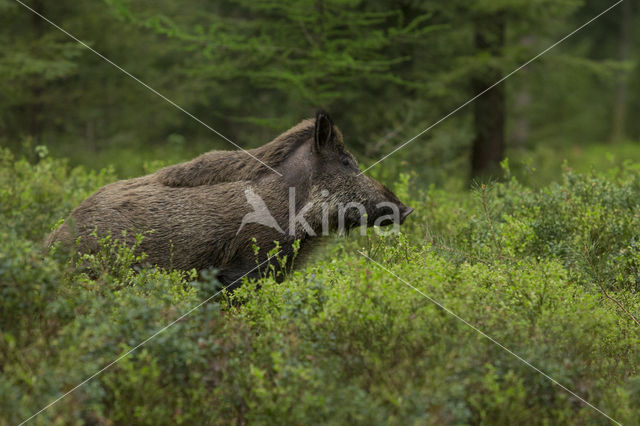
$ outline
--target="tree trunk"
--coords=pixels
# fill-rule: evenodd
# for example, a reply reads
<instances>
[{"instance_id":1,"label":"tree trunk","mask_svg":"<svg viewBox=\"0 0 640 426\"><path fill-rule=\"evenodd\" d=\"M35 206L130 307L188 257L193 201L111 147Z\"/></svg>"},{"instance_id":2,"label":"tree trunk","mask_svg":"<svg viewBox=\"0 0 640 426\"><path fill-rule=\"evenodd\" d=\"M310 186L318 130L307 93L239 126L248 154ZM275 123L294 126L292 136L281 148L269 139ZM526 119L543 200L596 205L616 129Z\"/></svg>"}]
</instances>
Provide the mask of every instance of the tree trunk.
<instances>
[{"instance_id":1,"label":"tree trunk","mask_svg":"<svg viewBox=\"0 0 640 426\"><path fill-rule=\"evenodd\" d=\"M474 103L474 115L475 137L472 148L472 155L471 174L472 178L495 175L499 171L500 163L504 159L505 139L505 90L504 85L500 84L482 95ZM498 13L477 19L475 23L475 48L478 53L487 52L494 57L500 56L505 42L505 18L503 13ZM475 94L480 93L502 78L502 71L495 67L489 67L472 79L472 88Z\"/></svg>"},{"instance_id":2,"label":"tree trunk","mask_svg":"<svg viewBox=\"0 0 640 426\"><path fill-rule=\"evenodd\" d=\"M627 79L628 73L625 71L621 71L618 76L613 107L612 133L611 138L612 142L617 142L625 138L627 110ZM622 63L629 59L629 55L631 40L631 2L627 1L622 3L620 11L620 30L619 53L619 59Z\"/></svg>"},{"instance_id":3,"label":"tree trunk","mask_svg":"<svg viewBox=\"0 0 640 426\"><path fill-rule=\"evenodd\" d=\"M522 75L519 87L518 92L514 94L514 103L510 118L513 122L512 134L507 134L507 138L514 148L522 150L526 149L529 138L530 130L530 108L533 98L530 84L528 83L530 79L527 79L527 69L525 68L518 72ZM519 44L525 48L531 48L534 44L534 38L531 34L521 37Z\"/></svg>"},{"instance_id":4,"label":"tree trunk","mask_svg":"<svg viewBox=\"0 0 640 426\"><path fill-rule=\"evenodd\" d=\"M41 143L43 128L43 110L44 108L42 100L44 89L44 84L39 78L32 86L31 90L32 96L31 103L28 108L29 132L30 136L35 140L36 144ZM35 33L39 41L41 40L45 33L44 22L39 16L32 14L32 22ZM37 0L32 3L33 9L38 13L46 16L43 5L41 0Z\"/></svg>"}]
</instances>

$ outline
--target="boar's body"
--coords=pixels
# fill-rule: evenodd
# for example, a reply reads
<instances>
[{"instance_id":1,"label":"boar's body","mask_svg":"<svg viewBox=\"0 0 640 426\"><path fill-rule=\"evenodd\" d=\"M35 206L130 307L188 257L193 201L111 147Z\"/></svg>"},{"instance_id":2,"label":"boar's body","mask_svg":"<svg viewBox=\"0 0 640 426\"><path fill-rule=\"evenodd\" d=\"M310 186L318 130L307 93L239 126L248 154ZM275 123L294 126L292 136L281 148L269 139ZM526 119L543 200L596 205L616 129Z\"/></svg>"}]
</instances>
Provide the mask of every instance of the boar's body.
<instances>
[{"instance_id":1,"label":"boar's body","mask_svg":"<svg viewBox=\"0 0 640 426\"><path fill-rule=\"evenodd\" d=\"M256 277L268 270L267 265L256 269L256 265L267 260L267 254L279 241L282 255L287 255L291 266L294 240L300 240L299 258L305 256L323 225L323 211L329 206L329 227L334 230L338 226L337 212L339 203L358 202L367 207L370 221L384 212L376 210L375 203L382 201L397 203L402 211L402 219L411 212L388 190L376 181L361 174L353 156L344 149L341 135L326 115L320 112L316 120L306 120L269 143L248 152L279 172L281 176L243 152L212 151L188 162L164 168L153 174L106 185L80 204L60 228L49 237L49 242L61 241L70 245L80 237L80 251L91 252L97 250L96 231L99 236L109 234L121 240L125 230L128 245L134 243L136 233L144 233L141 248L146 254L148 263L166 268L201 270L214 267L219 270L219 279L223 284L237 286L236 281L243 276ZM275 227L242 219L254 210L248 201L247 190L262 200L275 220ZM311 202L304 217L314 232L310 234L301 224L295 222L295 229L289 229L289 199L291 187L295 190L294 214ZM347 215L347 227L359 223L360 216L352 211ZM253 239L261 249L257 260L253 248ZM277 261L270 261L273 268L280 269Z\"/></svg>"},{"instance_id":2,"label":"boar's body","mask_svg":"<svg viewBox=\"0 0 640 426\"><path fill-rule=\"evenodd\" d=\"M145 233L140 247L147 255L146 262L169 269L173 268L186 270L194 268L200 270L214 266L220 270L220 280L229 284L256 265L251 241L253 236L260 241L268 241L266 251L273 246L273 241L288 237L271 228L262 227L257 224L248 224L238 233L243 216L252 210L247 204L244 192L246 188L274 188L273 182L231 182L193 187L171 187L155 182L146 182L143 178L116 182L103 187L75 209L68 224L62 225L71 228L64 231L74 236L81 236L81 249L90 252L97 250L97 241L91 234L95 228L100 236L108 233L121 240L122 231L126 231L126 242L131 246L135 240L135 233ZM263 198L268 201L272 194L268 193ZM265 179L273 181L278 175Z\"/></svg>"}]
</instances>

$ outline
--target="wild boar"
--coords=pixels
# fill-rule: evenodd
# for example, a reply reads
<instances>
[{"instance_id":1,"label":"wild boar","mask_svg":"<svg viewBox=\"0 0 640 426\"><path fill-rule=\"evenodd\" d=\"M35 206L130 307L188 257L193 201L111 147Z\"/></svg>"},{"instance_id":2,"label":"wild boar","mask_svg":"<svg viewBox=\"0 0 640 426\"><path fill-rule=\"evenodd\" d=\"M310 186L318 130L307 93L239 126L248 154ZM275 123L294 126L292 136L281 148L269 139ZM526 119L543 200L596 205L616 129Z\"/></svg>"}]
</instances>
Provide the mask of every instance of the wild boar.
<instances>
[{"instance_id":1,"label":"wild boar","mask_svg":"<svg viewBox=\"0 0 640 426\"><path fill-rule=\"evenodd\" d=\"M342 135L326 112L319 111L314 119L306 119L265 145L249 151L211 151L185 163L167 167L149 175L108 184L82 202L49 238L49 244L59 241L69 245L78 240L80 251L89 252L97 250L97 242L92 233L120 238L126 230L125 242L132 245L136 233L145 233L140 249L147 254L146 262L163 268L198 269L217 268L220 282L232 289L238 286L242 277L256 278L267 273L269 264L281 273L279 262L267 259L267 253L279 243L280 257L287 256L286 269L291 267L295 241L300 240L295 266L329 232L342 232L360 225L366 226L400 224L413 210L402 203L393 193L378 182L362 173L354 156L346 150ZM258 257L254 251L254 244L261 248ZM255 266L266 261L259 269Z\"/></svg>"}]
</instances>

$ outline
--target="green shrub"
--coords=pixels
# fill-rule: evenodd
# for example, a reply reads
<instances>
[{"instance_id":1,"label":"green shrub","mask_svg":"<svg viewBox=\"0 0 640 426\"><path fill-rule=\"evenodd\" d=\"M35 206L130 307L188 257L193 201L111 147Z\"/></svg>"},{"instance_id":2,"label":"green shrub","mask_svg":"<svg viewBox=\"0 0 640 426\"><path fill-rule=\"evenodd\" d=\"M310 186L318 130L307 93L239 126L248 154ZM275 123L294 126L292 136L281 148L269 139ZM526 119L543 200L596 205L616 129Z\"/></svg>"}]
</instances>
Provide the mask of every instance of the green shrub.
<instances>
[{"instance_id":1,"label":"green shrub","mask_svg":"<svg viewBox=\"0 0 640 426\"><path fill-rule=\"evenodd\" d=\"M513 178L505 182L479 188L464 200L455 199L460 195L452 195L438 190L430 191L426 196L424 215L428 219L432 241L442 252L463 253L463 260L483 259L489 262L497 260L509 261L523 258L560 260L573 278L587 287L600 283L607 289L622 289L636 293L640 290L639 271L640 188L639 165L626 164L608 171L582 175L566 170L561 181L540 189L526 187Z\"/></svg>"},{"instance_id":2,"label":"green shrub","mask_svg":"<svg viewBox=\"0 0 640 426\"><path fill-rule=\"evenodd\" d=\"M9 150L0 148L0 228L13 231L24 239L43 241L55 223L62 219L78 204L98 188L115 179L111 169L106 169L99 172L85 171L82 167L68 168L65 161L53 159L46 156L46 151L42 151L42 157L35 166L23 158L16 160Z\"/></svg>"}]
</instances>

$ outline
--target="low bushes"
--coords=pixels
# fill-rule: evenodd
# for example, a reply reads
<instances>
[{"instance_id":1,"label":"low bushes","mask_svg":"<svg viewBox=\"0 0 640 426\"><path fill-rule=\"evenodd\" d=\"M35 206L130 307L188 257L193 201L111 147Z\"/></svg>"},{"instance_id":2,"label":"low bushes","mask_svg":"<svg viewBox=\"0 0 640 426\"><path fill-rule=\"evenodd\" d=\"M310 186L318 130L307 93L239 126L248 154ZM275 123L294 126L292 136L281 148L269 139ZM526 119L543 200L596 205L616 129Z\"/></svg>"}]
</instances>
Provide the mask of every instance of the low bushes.
<instances>
[{"instance_id":1,"label":"low bushes","mask_svg":"<svg viewBox=\"0 0 640 426\"><path fill-rule=\"evenodd\" d=\"M247 283L232 295L224 292L171 326L163 328L221 289L212 274L131 268L137 259L129 248L119 246L116 237L104 239L101 253L70 259L54 251L43 255L42 242L47 231L95 188L115 178L109 172L89 173L45 157L35 166L2 152L0 174L0 423L16 424L116 359L137 349L33 419L35 424L223 424L320 423L427 424L608 423L606 418L407 285L411 285L619 421L633 424L640 416L640 327L632 320L640 311L638 289L640 192L637 166L629 165L602 173L576 174L566 170L562 181L535 190L512 179L466 193L433 189L415 194L408 175L400 179L396 193L414 193L410 205L417 209L399 235L338 238L279 286L271 280Z\"/></svg>"}]
</instances>

